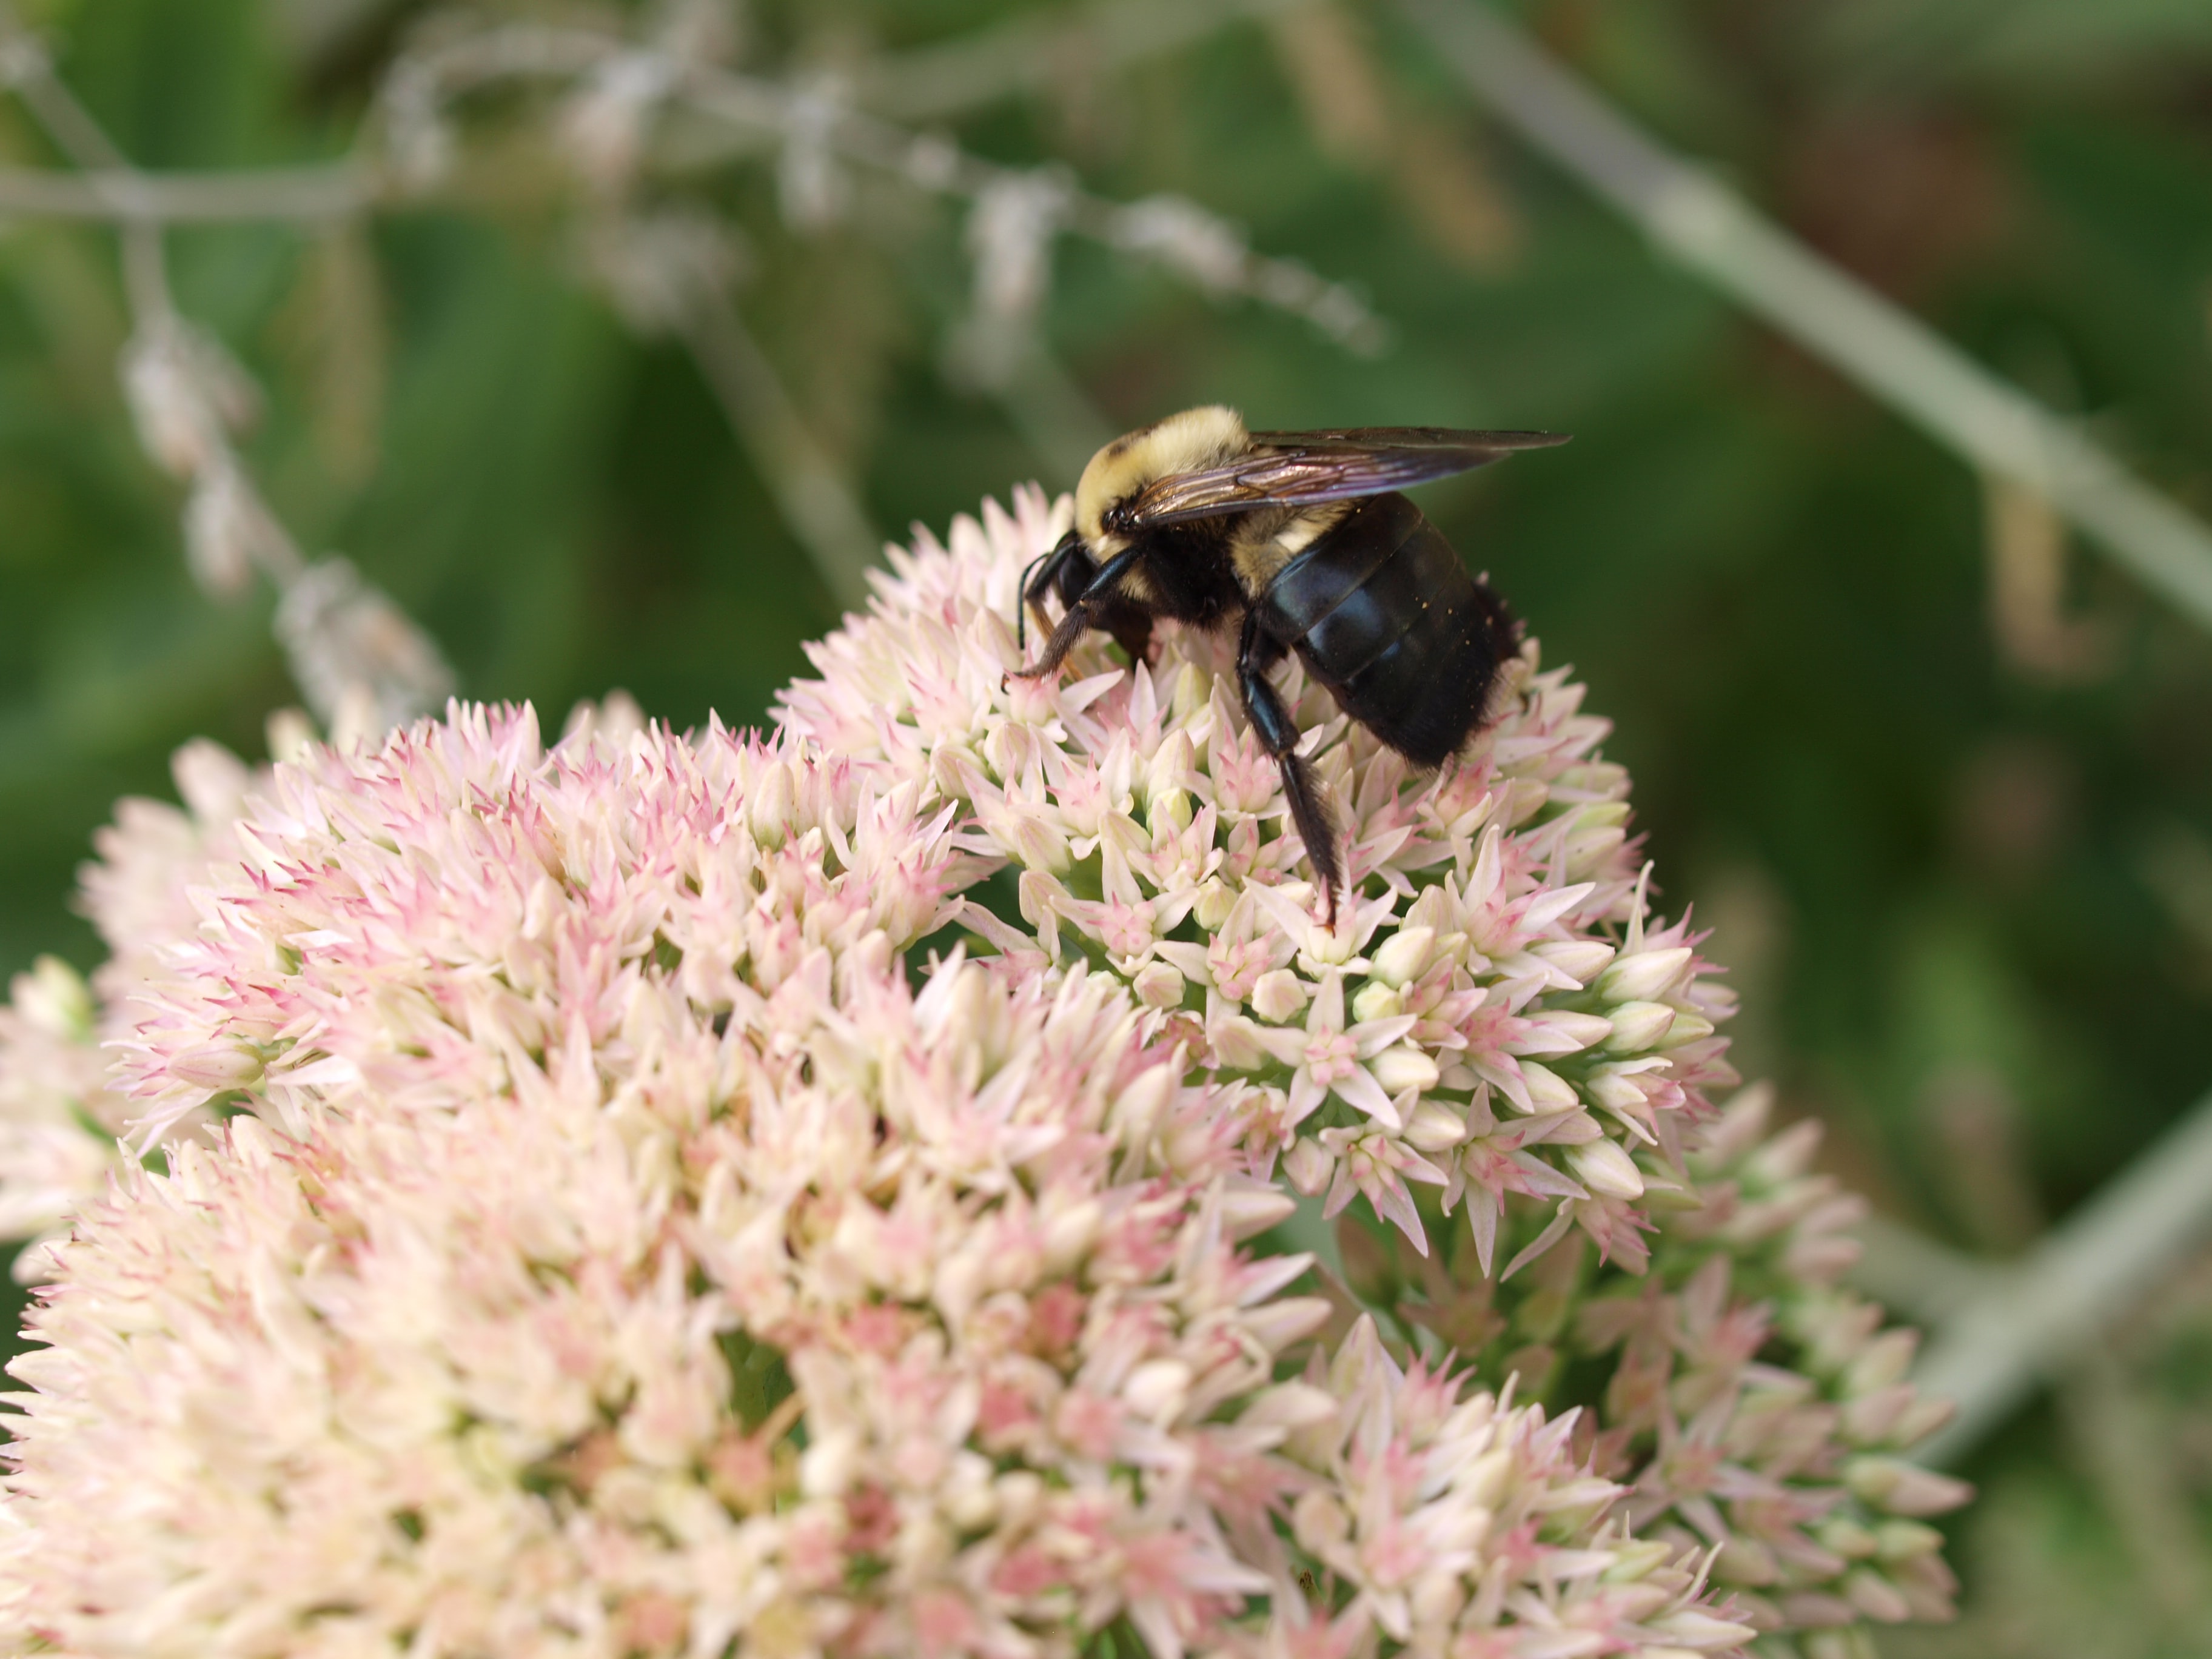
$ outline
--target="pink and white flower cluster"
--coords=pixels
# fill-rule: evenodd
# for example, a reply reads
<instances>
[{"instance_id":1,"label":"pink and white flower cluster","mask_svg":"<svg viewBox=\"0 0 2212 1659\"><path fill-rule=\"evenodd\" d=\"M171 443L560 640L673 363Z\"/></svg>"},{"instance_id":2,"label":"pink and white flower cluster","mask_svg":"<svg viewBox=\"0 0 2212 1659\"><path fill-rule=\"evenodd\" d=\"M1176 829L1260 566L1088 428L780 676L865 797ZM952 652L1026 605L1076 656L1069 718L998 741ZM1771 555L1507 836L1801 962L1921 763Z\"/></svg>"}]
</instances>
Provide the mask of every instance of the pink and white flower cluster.
<instances>
[{"instance_id":1,"label":"pink and white flower cluster","mask_svg":"<svg viewBox=\"0 0 2212 1659\"><path fill-rule=\"evenodd\" d=\"M1101 635L1078 647L1064 681L1022 681L1013 611L1022 569L1066 529L1072 507L1030 491L903 556L873 611L811 650L822 677L784 694L783 724L839 753L874 757L963 815L963 844L1012 871L1019 924L971 899L962 919L1012 960L1037 968L1079 959L1121 975L1208 1070L1254 1083L1241 1124L1249 1154L1336 1213L1358 1193L1423 1249L1427 1232L1412 1188L1434 1188L1447 1212L1462 1205L1487 1270L1505 1200L1516 1194L1552 1203L1556 1220L1523 1254L1532 1258L1577 1224L1614 1257L1641 1259L1647 1189L1677 1179L1680 1126L1705 1111L1707 1088L1736 1081L1713 1027L1733 1006L1683 926L1651 927L1627 823L1627 775L1595 752L1608 726L1579 712L1582 688L1539 669L1534 647L1509 665L1503 717L1438 778L1420 780L1291 667L1282 683L1347 829L1350 897L1328 928L1270 759L1237 710L1223 639L1164 627L1156 662L1121 668Z\"/></svg>"},{"instance_id":2,"label":"pink and white flower cluster","mask_svg":"<svg viewBox=\"0 0 2212 1659\"><path fill-rule=\"evenodd\" d=\"M80 1654L650 1654L1018 1658L1129 1650L1272 1659L1704 1653L1945 1607L1948 1584L1915 1515L1955 1496L1893 1457L1932 1418L1896 1377L1910 1345L1834 1289L1837 1206L1742 1108L1716 1118L1726 1006L1684 925L1655 921L1626 834L1626 783L1565 676L1517 662L1502 721L1441 778L1416 779L1310 692L1299 704L1351 832L1352 903L1322 928L1270 764L1223 690L1215 642L1166 630L1158 662L1125 670L1088 645L1063 683L1009 682L1018 568L1057 537L1066 511L1031 492L912 555L787 695L777 736L649 730L611 703L545 747L530 711L464 707L350 755L317 746L258 774L204 746L179 758L188 812L127 803L86 893L115 956L87 988L56 963L24 978L0 1022L0 1221L46 1243L0 1521L0 1632ZM1563 1397L1571 1353L1620 1357L1602 1399ZM1347 1281L1287 1241L1329 1239L1314 1211L1338 1215Z\"/></svg>"}]
</instances>

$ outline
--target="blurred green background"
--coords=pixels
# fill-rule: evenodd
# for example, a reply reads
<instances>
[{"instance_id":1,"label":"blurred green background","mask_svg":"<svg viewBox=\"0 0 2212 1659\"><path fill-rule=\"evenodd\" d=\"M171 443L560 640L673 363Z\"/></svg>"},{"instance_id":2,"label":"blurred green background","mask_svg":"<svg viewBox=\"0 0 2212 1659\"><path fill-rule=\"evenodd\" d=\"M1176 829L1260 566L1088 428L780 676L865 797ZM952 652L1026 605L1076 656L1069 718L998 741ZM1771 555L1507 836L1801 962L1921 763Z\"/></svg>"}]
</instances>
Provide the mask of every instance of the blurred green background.
<instances>
[{"instance_id":1,"label":"blurred green background","mask_svg":"<svg viewBox=\"0 0 2212 1659\"><path fill-rule=\"evenodd\" d=\"M1071 47L1049 87L951 118L969 151L1018 166L1056 161L1103 197L1179 192L1249 227L1253 245L1363 289L1394 337L1364 356L1257 304L1218 301L1088 242L1058 241L1041 327L1077 416L1115 431L1197 401L1231 402L1263 426L1416 423L1549 427L1575 445L1431 490L1424 503L1614 720L1669 909L1692 902L1745 996L1739 1055L1831 1127L1830 1162L1895 1215L1968 1249L2014 1253L2100 1184L2212 1083L2212 639L2077 547L2054 605L2020 600L2049 538L2033 504L1995 515L1973 471L1662 260L1577 185L1491 127L1393 14L1324 3L1232 24L1119 69ZM459 171L433 197L337 228L207 228L170 240L178 303L249 365L268 397L246 458L305 548L342 550L436 635L470 696L533 699L547 719L617 685L672 722L757 721L837 609L689 355L628 330L582 275L576 185L546 143L547 106L513 98L478 112ZM2201 0L1540 0L1519 15L1625 112L1722 172L1807 240L2104 441L2186 504L2212 513L2212 9ZM143 459L115 380L128 322L108 233L20 218L0 226L0 972L50 949L89 966L95 941L69 906L74 870L118 793L169 794L167 754L200 732L258 757L265 715L297 697L270 635L268 593L222 605L194 587L180 557L179 489ZM2160 1291L2101 1361L1976 1455L1985 1500L1956 1523L1967 1615L1954 1630L1884 1635L1895 1655L2201 1653L2212 1647L2212 1289L2193 1267ZM779 215L771 157L680 164L638 188L714 210L744 237L739 307L805 418L884 531L945 520L1025 477L1069 485L1067 459L947 361L972 280L958 211L888 181L863 179L838 222L795 230ZM439 20L405 0L56 0L26 9L68 80L132 159L151 168L216 168L323 160L348 147L392 55ZM974 0L753 0L743 8L738 62L756 73L857 71L882 55L1098 10ZM646 9L547 3L486 13L635 29ZM0 164L53 165L34 127L0 105Z\"/></svg>"}]
</instances>

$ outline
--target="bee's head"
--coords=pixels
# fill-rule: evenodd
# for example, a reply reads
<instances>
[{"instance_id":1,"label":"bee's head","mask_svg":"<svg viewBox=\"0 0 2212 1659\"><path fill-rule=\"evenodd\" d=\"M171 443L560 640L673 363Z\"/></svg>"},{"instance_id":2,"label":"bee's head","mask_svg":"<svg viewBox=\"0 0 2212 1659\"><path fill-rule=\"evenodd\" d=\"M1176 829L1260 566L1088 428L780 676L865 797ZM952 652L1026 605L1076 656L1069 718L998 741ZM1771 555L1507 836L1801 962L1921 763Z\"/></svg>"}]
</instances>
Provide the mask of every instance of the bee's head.
<instances>
[{"instance_id":1,"label":"bee's head","mask_svg":"<svg viewBox=\"0 0 2212 1659\"><path fill-rule=\"evenodd\" d=\"M1085 468L1076 490L1076 525L1093 558L1102 562L1125 549L1127 538L1104 530L1107 511L1164 477L1218 465L1243 453L1251 447L1239 414L1223 405L1207 405L1187 410L1117 439L1098 451Z\"/></svg>"}]
</instances>

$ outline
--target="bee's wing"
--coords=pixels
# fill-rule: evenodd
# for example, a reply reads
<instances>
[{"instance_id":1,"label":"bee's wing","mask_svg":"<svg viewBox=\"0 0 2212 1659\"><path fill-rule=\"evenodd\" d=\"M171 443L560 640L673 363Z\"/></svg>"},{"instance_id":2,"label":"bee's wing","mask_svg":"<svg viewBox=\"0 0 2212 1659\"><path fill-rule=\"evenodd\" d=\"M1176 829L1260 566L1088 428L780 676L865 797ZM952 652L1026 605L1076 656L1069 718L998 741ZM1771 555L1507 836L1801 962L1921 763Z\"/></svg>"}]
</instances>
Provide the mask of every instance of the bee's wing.
<instances>
[{"instance_id":1,"label":"bee's wing","mask_svg":"<svg viewBox=\"0 0 2212 1659\"><path fill-rule=\"evenodd\" d=\"M1566 435L1537 432L1465 430L1437 428L1368 428L1300 432L1253 432L1255 452L1230 464L1165 476L1113 513L1113 529L1125 534L1272 504L1307 505L1369 496L1402 489L1487 465L1516 450L1552 447L1567 441Z\"/></svg>"}]
</instances>

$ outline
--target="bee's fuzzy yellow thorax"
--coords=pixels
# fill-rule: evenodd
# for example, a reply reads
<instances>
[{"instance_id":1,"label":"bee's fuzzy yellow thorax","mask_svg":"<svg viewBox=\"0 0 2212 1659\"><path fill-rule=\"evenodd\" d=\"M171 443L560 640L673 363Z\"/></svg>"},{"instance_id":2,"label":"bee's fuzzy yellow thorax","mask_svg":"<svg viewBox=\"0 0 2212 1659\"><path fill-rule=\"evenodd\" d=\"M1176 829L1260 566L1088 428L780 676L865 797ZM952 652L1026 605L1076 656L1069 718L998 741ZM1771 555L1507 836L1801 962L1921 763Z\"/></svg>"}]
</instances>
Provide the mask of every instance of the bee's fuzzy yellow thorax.
<instances>
[{"instance_id":1,"label":"bee's fuzzy yellow thorax","mask_svg":"<svg viewBox=\"0 0 2212 1659\"><path fill-rule=\"evenodd\" d=\"M1224 405L1206 405L1185 410L1121 437L1098 451L1085 468L1076 491L1077 524L1096 557L1118 550L1120 539L1102 534L1102 517L1109 507L1164 476L1216 465L1247 453L1252 447L1240 415Z\"/></svg>"}]
</instances>

